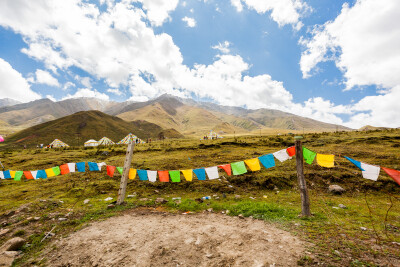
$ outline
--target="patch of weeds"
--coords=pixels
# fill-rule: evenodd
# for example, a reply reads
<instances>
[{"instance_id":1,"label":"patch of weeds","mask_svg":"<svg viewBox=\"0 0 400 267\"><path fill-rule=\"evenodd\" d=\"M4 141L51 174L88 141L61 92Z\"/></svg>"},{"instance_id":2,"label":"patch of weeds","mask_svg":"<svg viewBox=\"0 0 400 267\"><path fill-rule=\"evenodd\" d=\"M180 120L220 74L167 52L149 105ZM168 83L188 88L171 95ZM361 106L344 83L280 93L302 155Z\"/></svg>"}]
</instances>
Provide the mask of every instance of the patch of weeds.
<instances>
[{"instance_id":1,"label":"patch of weeds","mask_svg":"<svg viewBox=\"0 0 400 267\"><path fill-rule=\"evenodd\" d=\"M19 230L14 233L14 236L18 237L23 236L26 234L26 231L22 229Z\"/></svg>"},{"instance_id":2,"label":"patch of weeds","mask_svg":"<svg viewBox=\"0 0 400 267\"><path fill-rule=\"evenodd\" d=\"M301 266L306 266L313 265L314 261L310 256L304 255L306 256L301 257L297 262L298 265Z\"/></svg>"}]
</instances>

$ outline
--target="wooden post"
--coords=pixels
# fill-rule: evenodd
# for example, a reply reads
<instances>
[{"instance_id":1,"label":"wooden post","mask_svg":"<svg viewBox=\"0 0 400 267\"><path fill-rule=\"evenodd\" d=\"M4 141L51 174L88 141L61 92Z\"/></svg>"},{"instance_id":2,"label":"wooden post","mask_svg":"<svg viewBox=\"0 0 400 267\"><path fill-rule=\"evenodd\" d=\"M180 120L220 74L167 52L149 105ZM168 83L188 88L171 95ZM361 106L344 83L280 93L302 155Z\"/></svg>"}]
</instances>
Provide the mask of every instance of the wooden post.
<instances>
[{"instance_id":1,"label":"wooden post","mask_svg":"<svg viewBox=\"0 0 400 267\"><path fill-rule=\"evenodd\" d=\"M124 163L123 172L118 193L117 205L121 205L124 201L129 173L130 168L133 154L133 150L135 145L135 143L133 140L130 144L128 144L125 161Z\"/></svg>"},{"instance_id":2,"label":"wooden post","mask_svg":"<svg viewBox=\"0 0 400 267\"><path fill-rule=\"evenodd\" d=\"M304 137L300 136L295 136L295 142L296 158L297 174L298 182L300 190L302 205L302 216L311 216L310 205L309 197L307 188L304 176L303 167L303 155L302 144L301 139Z\"/></svg>"}]
</instances>

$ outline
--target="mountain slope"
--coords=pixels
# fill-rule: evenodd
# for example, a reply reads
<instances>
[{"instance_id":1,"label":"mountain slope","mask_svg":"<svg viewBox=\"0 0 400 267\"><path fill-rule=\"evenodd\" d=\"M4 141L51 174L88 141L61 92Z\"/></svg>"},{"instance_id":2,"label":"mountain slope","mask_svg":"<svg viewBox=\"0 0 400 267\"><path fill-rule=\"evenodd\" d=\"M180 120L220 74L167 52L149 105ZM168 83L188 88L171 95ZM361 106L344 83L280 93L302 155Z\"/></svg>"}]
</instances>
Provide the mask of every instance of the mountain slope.
<instances>
[{"instance_id":1,"label":"mountain slope","mask_svg":"<svg viewBox=\"0 0 400 267\"><path fill-rule=\"evenodd\" d=\"M12 106L18 104L22 103L13 99L7 98L2 98L4 99L0 99L0 107Z\"/></svg>"},{"instance_id":2,"label":"mountain slope","mask_svg":"<svg viewBox=\"0 0 400 267\"><path fill-rule=\"evenodd\" d=\"M143 139L150 137L155 139L162 130L160 126L144 121L140 121L128 122L116 117L108 115L99 111L83 111L62 118L37 125L21 131L11 136L6 139L6 145L31 145L35 146L42 143L47 144L56 138L60 139L70 145L83 145L84 142L90 139L100 140L104 135L116 142L120 140L130 132Z\"/></svg>"}]
</instances>

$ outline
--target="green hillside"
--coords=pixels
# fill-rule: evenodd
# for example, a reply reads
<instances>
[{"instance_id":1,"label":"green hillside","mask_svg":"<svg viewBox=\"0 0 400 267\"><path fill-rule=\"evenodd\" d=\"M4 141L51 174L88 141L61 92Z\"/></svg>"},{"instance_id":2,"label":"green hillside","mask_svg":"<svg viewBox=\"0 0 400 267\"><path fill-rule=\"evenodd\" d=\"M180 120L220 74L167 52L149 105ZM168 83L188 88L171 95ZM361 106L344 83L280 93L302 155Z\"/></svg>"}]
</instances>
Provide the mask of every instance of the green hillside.
<instances>
[{"instance_id":1,"label":"green hillside","mask_svg":"<svg viewBox=\"0 0 400 267\"><path fill-rule=\"evenodd\" d=\"M128 122L116 117L105 114L99 111L83 111L62 118L40 124L21 131L11 136L6 139L5 146L14 146L21 147L26 144L29 147L35 146L39 144L48 144L56 138L60 139L70 145L83 145L84 142L90 139L98 140L104 136L106 136L117 143L120 140L130 132L143 139L150 138L155 138L162 129L161 127L155 124L144 121L138 121Z\"/></svg>"}]
</instances>

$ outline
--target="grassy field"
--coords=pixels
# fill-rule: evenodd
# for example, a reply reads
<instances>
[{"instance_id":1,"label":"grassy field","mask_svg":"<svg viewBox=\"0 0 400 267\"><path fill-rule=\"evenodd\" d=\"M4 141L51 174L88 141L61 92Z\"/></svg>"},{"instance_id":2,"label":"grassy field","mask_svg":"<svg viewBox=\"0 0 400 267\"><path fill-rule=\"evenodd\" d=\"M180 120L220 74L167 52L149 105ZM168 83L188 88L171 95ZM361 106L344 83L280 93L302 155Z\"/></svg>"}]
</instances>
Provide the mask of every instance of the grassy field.
<instances>
[{"instance_id":1,"label":"grassy field","mask_svg":"<svg viewBox=\"0 0 400 267\"><path fill-rule=\"evenodd\" d=\"M328 169L315 164L305 166L305 175L310 194L312 218L300 218L300 197L297 187L295 160L280 163L274 168L249 173L239 176L225 176L217 181L199 181L175 183L154 183L129 180L127 193L136 197L127 198L124 206L108 209L105 198L112 197L115 201L118 191L120 174L113 178L108 177L104 171L69 174L44 180L14 182L6 180L0 180L0 221L3 229L10 229L8 233L0 237L0 245L13 236L21 236L27 239L29 245L24 247L22 256L15 265L34 264L46 264L40 252L50 247L54 238L64 236L85 226L89 222L120 214L126 210L139 207L177 212L199 212L212 208L214 212L225 212L229 209L229 215L235 216L240 214L268 221L299 236L313 244L298 263L302 265L312 265L323 264L335 266L395 266L400 260L400 187L382 171L377 183L362 178L360 171L341 156L347 156L368 163L400 170L400 130L304 134L303 146L317 152L336 154L335 167ZM255 157L293 145L293 135L275 136L247 136L202 142L195 140L172 140L138 145L135 149L132 164L132 168L158 170L172 170L213 166ZM7 169L18 170L38 170L71 162L86 161L105 162L110 165L123 166L126 147L85 149L72 147L68 149L52 150L4 150L0 152L0 159ZM338 184L347 190L340 196L330 194L327 189L330 184ZM54 227L54 237L41 241L46 233ZM194 200L209 195L213 198L202 203ZM167 203L159 204L154 201L160 197L167 199ZM343 203L348 209L336 208ZM91 201L87 204L82 203L86 199ZM180 201L172 200L180 196ZM68 218L64 222L58 218Z\"/></svg>"}]
</instances>

